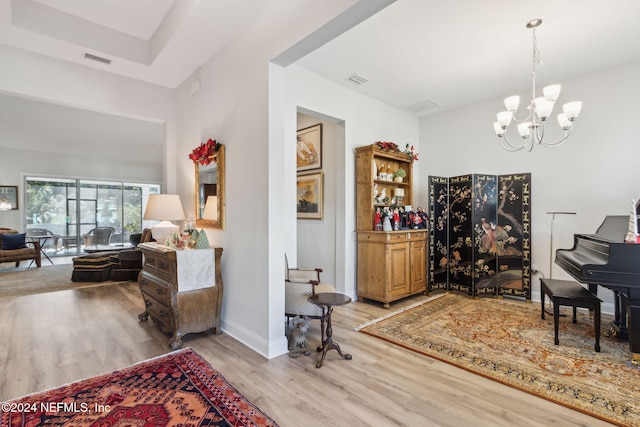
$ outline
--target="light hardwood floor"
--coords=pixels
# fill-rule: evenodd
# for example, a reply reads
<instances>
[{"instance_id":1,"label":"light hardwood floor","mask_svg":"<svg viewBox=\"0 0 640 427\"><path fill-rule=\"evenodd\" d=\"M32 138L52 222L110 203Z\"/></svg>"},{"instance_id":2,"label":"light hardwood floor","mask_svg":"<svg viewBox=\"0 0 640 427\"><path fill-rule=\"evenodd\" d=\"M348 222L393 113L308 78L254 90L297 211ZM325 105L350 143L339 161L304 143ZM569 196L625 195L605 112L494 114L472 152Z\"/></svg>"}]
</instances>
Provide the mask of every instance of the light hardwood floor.
<instances>
[{"instance_id":1,"label":"light hardwood floor","mask_svg":"<svg viewBox=\"0 0 640 427\"><path fill-rule=\"evenodd\" d=\"M336 308L333 315L334 337L344 351L353 354L351 362L340 358L335 351L330 352L322 368L315 369L316 353L294 359L286 355L267 360L228 335L194 334L185 336L184 346L193 348L245 396L282 426L534 426L547 425L570 426L605 426L609 424L588 416L355 331L358 325L389 313L377 303L356 302ZM144 305L136 283L129 283L27 296L0 298L0 367L0 401L59 386L72 381L117 369L169 351L168 340L151 322L138 322L138 316ZM309 340L315 346L319 341L319 322L313 320ZM419 296L392 304L392 310L417 302L426 297Z\"/></svg>"}]
</instances>

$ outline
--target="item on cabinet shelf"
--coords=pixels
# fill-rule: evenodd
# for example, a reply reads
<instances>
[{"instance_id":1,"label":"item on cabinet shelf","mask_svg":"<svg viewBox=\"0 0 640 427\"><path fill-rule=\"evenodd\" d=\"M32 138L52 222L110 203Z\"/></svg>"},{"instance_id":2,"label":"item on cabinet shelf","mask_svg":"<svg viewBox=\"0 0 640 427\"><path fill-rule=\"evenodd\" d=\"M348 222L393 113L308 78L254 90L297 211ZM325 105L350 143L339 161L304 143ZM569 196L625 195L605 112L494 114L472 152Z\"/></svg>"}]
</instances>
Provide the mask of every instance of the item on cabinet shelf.
<instances>
[{"instance_id":1,"label":"item on cabinet shelf","mask_svg":"<svg viewBox=\"0 0 640 427\"><path fill-rule=\"evenodd\" d=\"M377 179L379 180L386 181L386 168L385 168L383 163L382 162L379 169L377 169Z\"/></svg>"},{"instance_id":2,"label":"item on cabinet shelf","mask_svg":"<svg viewBox=\"0 0 640 427\"><path fill-rule=\"evenodd\" d=\"M382 221L382 214L380 208L377 208L376 211L374 225L374 230L377 231L381 231L383 230Z\"/></svg>"},{"instance_id":3,"label":"item on cabinet shelf","mask_svg":"<svg viewBox=\"0 0 640 427\"><path fill-rule=\"evenodd\" d=\"M386 206L383 211L383 231L392 231L391 220L391 216L388 208Z\"/></svg>"},{"instance_id":4,"label":"item on cabinet shelf","mask_svg":"<svg viewBox=\"0 0 640 427\"><path fill-rule=\"evenodd\" d=\"M404 230L408 229L408 213L404 208L400 208L400 213L399 211L400 217L400 230Z\"/></svg>"},{"instance_id":5,"label":"item on cabinet shelf","mask_svg":"<svg viewBox=\"0 0 640 427\"><path fill-rule=\"evenodd\" d=\"M402 205L403 203L404 193L404 189L400 188L396 188L394 191L394 193L395 201L396 205Z\"/></svg>"},{"instance_id":6,"label":"item on cabinet shelf","mask_svg":"<svg viewBox=\"0 0 640 427\"><path fill-rule=\"evenodd\" d=\"M400 168L393 172L393 178L394 182L402 183L404 178L407 174L405 170L402 168Z\"/></svg>"},{"instance_id":7,"label":"item on cabinet shelf","mask_svg":"<svg viewBox=\"0 0 640 427\"><path fill-rule=\"evenodd\" d=\"M393 219L392 223L393 225L392 226L394 231L398 231L400 228L400 220L399 209L397 208L396 207L393 211L392 219Z\"/></svg>"},{"instance_id":8,"label":"item on cabinet shelf","mask_svg":"<svg viewBox=\"0 0 640 427\"><path fill-rule=\"evenodd\" d=\"M413 211L409 212L410 221L411 225L411 228L416 229L426 229L428 224L429 218L426 212L423 208L418 207L414 213Z\"/></svg>"},{"instance_id":9,"label":"item on cabinet shelf","mask_svg":"<svg viewBox=\"0 0 640 427\"><path fill-rule=\"evenodd\" d=\"M214 248L188 251L178 250L161 244L143 243L138 246L144 255L143 269L137 280L145 303L145 311L138 316L141 322L151 317L160 329L171 336L169 343L173 350L181 347L183 335L213 330L215 334L220 334L220 319L223 291L221 268L221 261L222 248Z\"/></svg>"},{"instance_id":10,"label":"item on cabinet shelf","mask_svg":"<svg viewBox=\"0 0 640 427\"><path fill-rule=\"evenodd\" d=\"M391 166L390 163L387 167L387 170L386 181L393 181L393 171Z\"/></svg>"}]
</instances>

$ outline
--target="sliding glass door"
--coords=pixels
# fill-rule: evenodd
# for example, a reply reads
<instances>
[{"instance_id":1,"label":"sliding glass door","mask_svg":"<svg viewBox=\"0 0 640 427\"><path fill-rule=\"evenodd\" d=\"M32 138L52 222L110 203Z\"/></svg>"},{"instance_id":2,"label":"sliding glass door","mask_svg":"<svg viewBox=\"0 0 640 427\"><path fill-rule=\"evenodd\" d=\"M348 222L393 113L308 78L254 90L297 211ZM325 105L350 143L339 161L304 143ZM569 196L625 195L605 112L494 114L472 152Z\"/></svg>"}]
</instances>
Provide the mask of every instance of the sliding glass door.
<instances>
[{"instance_id":1,"label":"sliding glass door","mask_svg":"<svg viewBox=\"0 0 640 427\"><path fill-rule=\"evenodd\" d=\"M43 241L43 248L47 254L63 256L81 253L87 245L114 246L129 244L131 234L139 233L148 225L143 223L142 216L149 194L160 194L160 186L156 184L143 184L92 180L27 177L25 182L26 194L25 225L28 234L51 237Z\"/></svg>"}]
</instances>

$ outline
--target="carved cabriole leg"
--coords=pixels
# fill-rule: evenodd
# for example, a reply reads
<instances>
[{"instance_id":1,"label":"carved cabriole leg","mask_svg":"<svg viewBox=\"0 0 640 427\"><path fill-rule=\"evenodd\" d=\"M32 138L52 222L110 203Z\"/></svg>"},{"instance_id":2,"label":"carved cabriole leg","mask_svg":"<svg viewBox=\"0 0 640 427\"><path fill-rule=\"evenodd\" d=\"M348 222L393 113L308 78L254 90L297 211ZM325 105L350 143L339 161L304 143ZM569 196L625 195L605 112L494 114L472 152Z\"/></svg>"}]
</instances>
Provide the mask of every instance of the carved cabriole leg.
<instances>
[{"instance_id":1,"label":"carved cabriole leg","mask_svg":"<svg viewBox=\"0 0 640 427\"><path fill-rule=\"evenodd\" d=\"M182 340L181 338L182 334L177 331L176 331L171 338L169 343L172 350L177 350L181 348L182 346Z\"/></svg>"}]
</instances>

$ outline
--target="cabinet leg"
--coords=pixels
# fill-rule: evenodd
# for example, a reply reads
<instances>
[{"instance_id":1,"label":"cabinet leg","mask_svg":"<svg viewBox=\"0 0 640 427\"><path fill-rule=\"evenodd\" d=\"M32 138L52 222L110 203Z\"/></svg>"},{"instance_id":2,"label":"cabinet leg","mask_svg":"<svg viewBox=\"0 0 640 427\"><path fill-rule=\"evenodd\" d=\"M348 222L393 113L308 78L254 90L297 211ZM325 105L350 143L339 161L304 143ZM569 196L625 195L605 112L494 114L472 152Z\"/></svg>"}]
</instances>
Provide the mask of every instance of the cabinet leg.
<instances>
[{"instance_id":1,"label":"cabinet leg","mask_svg":"<svg viewBox=\"0 0 640 427\"><path fill-rule=\"evenodd\" d=\"M389 303L384 303L382 307L386 309L390 309L391 307Z\"/></svg>"},{"instance_id":2,"label":"cabinet leg","mask_svg":"<svg viewBox=\"0 0 640 427\"><path fill-rule=\"evenodd\" d=\"M147 321L149 317L148 311L147 313L146 311L144 312L139 314L138 316L140 321Z\"/></svg>"},{"instance_id":3,"label":"cabinet leg","mask_svg":"<svg viewBox=\"0 0 640 427\"><path fill-rule=\"evenodd\" d=\"M170 340L169 344L172 350L177 350L181 348L182 346L182 342L181 335L176 332L172 337Z\"/></svg>"}]
</instances>

